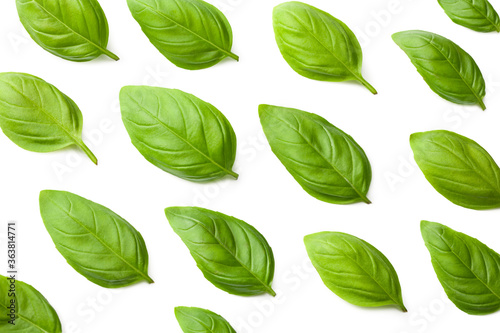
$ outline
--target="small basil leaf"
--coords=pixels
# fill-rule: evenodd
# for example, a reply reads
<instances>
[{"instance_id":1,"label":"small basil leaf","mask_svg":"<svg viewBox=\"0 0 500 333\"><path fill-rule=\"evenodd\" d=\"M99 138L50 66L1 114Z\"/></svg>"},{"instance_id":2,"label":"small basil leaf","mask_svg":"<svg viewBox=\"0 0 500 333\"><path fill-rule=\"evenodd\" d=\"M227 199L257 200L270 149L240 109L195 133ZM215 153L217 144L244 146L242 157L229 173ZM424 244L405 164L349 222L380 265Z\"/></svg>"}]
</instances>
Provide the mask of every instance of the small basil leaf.
<instances>
[{"instance_id":1,"label":"small basil leaf","mask_svg":"<svg viewBox=\"0 0 500 333\"><path fill-rule=\"evenodd\" d=\"M0 126L8 138L23 149L36 152L52 152L73 145L79 146L96 165L98 160L82 140L82 131L83 121L81 112L76 104L67 96L52 85L37 77L22 73L0 73Z\"/></svg>"},{"instance_id":2,"label":"small basil leaf","mask_svg":"<svg viewBox=\"0 0 500 333\"><path fill-rule=\"evenodd\" d=\"M154 282L147 274L148 268L148 254L145 243L140 233L125 220L109 209L103 206L71 193L62 191L45 190L40 193L40 210L43 221L57 249L74 269L95 284L108 288L116 288L134 284L141 281Z\"/></svg>"},{"instance_id":3,"label":"small basil leaf","mask_svg":"<svg viewBox=\"0 0 500 333\"><path fill-rule=\"evenodd\" d=\"M282 55L288 64L299 74L310 79L324 81L337 82L351 80L356 80L362 84L374 94L378 93L362 76L361 72L362 64L362 51L359 43L353 32L342 22L331 15L319 9L301 2L294 1L283 3L275 7L273 13L273 23L276 41Z\"/></svg>"},{"instance_id":4,"label":"small basil leaf","mask_svg":"<svg viewBox=\"0 0 500 333\"><path fill-rule=\"evenodd\" d=\"M41 333L61 333L62 331L60 320L56 312L43 295L30 285L20 281L16 280L13 288L11 288L11 282L7 277L0 275L0 331L4 332ZM14 318L10 317L11 310L14 306L15 313ZM8 322L14 319L14 325Z\"/></svg>"},{"instance_id":5,"label":"small basil leaf","mask_svg":"<svg viewBox=\"0 0 500 333\"><path fill-rule=\"evenodd\" d=\"M266 105L259 105L259 114L261 123L272 150L281 162L305 191L315 198L329 203L342 204L348 204L358 202L371 203L366 195L370 185L372 175L370 164L362 148L348 135L340 130L318 115L295 109Z\"/></svg>"},{"instance_id":6,"label":"small basil leaf","mask_svg":"<svg viewBox=\"0 0 500 333\"><path fill-rule=\"evenodd\" d=\"M304 241L309 257L326 286L338 296L351 304L368 307L373 307L396 304L403 312L407 311L403 303L400 284L397 274L391 263L383 254L370 244L354 236L338 232L322 232L305 236Z\"/></svg>"},{"instance_id":7,"label":"small basil leaf","mask_svg":"<svg viewBox=\"0 0 500 333\"><path fill-rule=\"evenodd\" d=\"M231 26L223 13L213 6L202 0L127 0L129 8L134 18L139 24L150 41L167 59L177 66L185 69L194 70L207 68L213 66L226 57L230 57L238 61L239 57L231 52L233 36Z\"/></svg>"},{"instance_id":8,"label":"small basil leaf","mask_svg":"<svg viewBox=\"0 0 500 333\"><path fill-rule=\"evenodd\" d=\"M478 104L484 111L486 108L483 101L485 94L485 82L480 70L473 58L455 43L439 35L429 32L417 30L411 30L396 33L392 35L394 42L404 51L430 88L437 94L443 98L454 103L461 104Z\"/></svg>"},{"instance_id":9,"label":"small basil leaf","mask_svg":"<svg viewBox=\"0 0 500 333\"><path fill-rule=\"evenodd\" d=\"M243 296L249 296L267 293L276 296L271 287L274 274L274 257L271 248L263 236L253 227L243 221L221 213L196 207L170 207L165 210L166 216L171 226L188 248L195 261L207 280L220 289L232 294Z\"/></svg>"},{"instance_id":10,"label":"small basil leaf","mask_svg":"<svg viewBox=\"0 0 500 333\"><path fill-rule=\"evenodd\" d=\"M496 208L500 207L500 169L488 152L475 142L457 133L441 130L415 133L410 136L410 144L413 151L415 160L426 178L437 191L450 201L462 207L479 210Z\"/></svg>"},{"instance_id":11,"label":"small basil leaf","mask_svg":"<svg viewBox=\"0 0 500 333\"><path fill-rule=\"evenodd\" d=\"M500 309L500 281L498 277L500 273L500 255L476 239L438 223L421 221L421 232L426 246L430 253L433 267L440 282L449 298L460 310L473 315L480 315L492 313Z\"/></svg>"},{"instance_id":12,"label":"small basil leaf","mask_svg":"<svg viewBox=\"0 0 500 333\"><path fill-rule=\"evenodd\" d=\"M229 175L237 179L239 175L232 171L236 155L236 136L229 122L222 113L209 103L203 101L192 95L179 90L142 86L127 86L122 88L120 95L120 102L123 121L133 144L148 161L159 168L174 175L187 180L198 182L203 182L217 179Z\"/></svg>"},{"instance_id":13,"label":"small basil leaf","mask_svg":"<svg viewBox=\"0 0 500 333\"><path fill-rule=\"evenodd\" d=\"M35 42L48 52L67 60L80 62L89 61L103 54L115 60L119 60L118 56L106 49L108 41L109 30L107 20L101 7L97 0L16 0L18 13L22 24Z\"/></svg>"},{"instance_id":14,"label":"small basil leaf","mask_svg":"<svg viewBox=\"0 0 500 333\"><path fill-rule=\"evenodd\" d=\"M213 312L205 309L193 307L186 307L180 306L175 308L175 316L181 328L184 333L237 333L224 318Z\"/></svg>"},{"instance_id":15,"label":"small basil leaf","mask_svg":"<svg viewBox=\"0 0 500 333\"><path fill-rule=\"evenodd\" d=\"M438 0L439 3L451 20L455 23L476 31L483 32L488 32L495 31L500 32L500 19L497 13L488 0Z\"/></svg>"}]
</instances>

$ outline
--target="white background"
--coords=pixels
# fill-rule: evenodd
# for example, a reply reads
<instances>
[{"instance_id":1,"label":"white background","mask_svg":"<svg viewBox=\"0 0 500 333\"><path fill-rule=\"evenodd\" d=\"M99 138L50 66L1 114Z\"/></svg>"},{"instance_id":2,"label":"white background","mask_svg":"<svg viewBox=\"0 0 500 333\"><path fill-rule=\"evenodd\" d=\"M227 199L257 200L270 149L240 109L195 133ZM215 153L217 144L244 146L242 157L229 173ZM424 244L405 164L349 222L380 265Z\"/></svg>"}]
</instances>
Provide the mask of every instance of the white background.
<instances>
[{"instance_id":1,"label":"white background","mask_svg":"<svg viewBox=\"0 0 500 333\"><path fill-rule=\"evenodd\" d=\"M110 49L122 58L117 63L104 56L87 63L69 62L45 52L28 37L18 19L14 0L0 2L0 71L18 71L36 75L55 85L78 104L83 113L86 141L100 160L97 167L82 153L73 148L45 155L24 151L0 134L0 175L1 249L5 249L5 230L8 219L18 221L20 279L33 285L49 300L59 314L65 332L180 332L172 309L179 305L204 307L221 314L241 333L300 332L492 332L497 330L499 315L470 316L457 309L445 296L432 268L429 255L420 236L419 223L421 219L440 222L479 239L494 249L500 250L498 210L484 212L469 210L453 205L437 193L414 165L408 139L413 132L437 129L452 130L474 139L500 161L500 68L498 64L500 37L497 33L478 33L452 23L435 1L373 0L330 1L308 0L311 4L331 13L351 27L362 44L364 56L363 75L380 93L374 96L359 84L317 82L298 76L283 60L275 43L271 20L273 7L281 0L210 0L226 13L235 33L233 51L240 56L240 63L228 59L211 68L199 71L187 71L175 67L151 45L131 16L125 1L100 0L110 25ZM238 181L227 179L204 185L181 180L149 164L132 145L120 118L118 96L121 86L143 84L181 89L213 104L223 112L232 123L239 141L235 170L241 175ZM319 114L354 137L367 153L373 167L373 180L368 195L374 204L333 205L316 200L304 192L274 156L263 137L256 108L262 103L293 107ZM150 254L150 274L157 283L150 285L145 283L110 291L93 284L73 270L57 251L44 227L38 211L38 193L44 189L67 190L109 207L132 223L143 235ZM212 286L197 268L187 249L168 225L162 209L174 205L198 205L238 217L255 226L267 239L275 252L276 270L273 286L279 296L244 297L232 296ZM303 244L303 235L326 230L348 232L370 242L387 256L398 272L408 313L403 313L395 308L365 309L347 303L328 290L310 266ZM475 106L455 105L440 98L428 88L406 56L391 40L391 33L408 29L421 29L441 34L457 43L474 57L487 81L486 112ZM491 1L500 10L500 0Z\"/></svg>"}]
</instances>

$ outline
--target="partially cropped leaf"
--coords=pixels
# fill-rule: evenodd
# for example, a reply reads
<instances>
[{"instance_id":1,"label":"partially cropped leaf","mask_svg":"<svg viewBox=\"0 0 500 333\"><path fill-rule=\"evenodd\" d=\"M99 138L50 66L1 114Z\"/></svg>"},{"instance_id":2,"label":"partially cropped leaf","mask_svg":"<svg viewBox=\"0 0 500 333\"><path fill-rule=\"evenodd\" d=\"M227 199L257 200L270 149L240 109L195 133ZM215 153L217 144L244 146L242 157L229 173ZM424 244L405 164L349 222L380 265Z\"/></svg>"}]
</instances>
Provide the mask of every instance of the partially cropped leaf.
<instances>
[{"instance_id":1,"label":"partially cropped leaf","mask_svg":"<svg viewBox=\"0 0 500 333\"><path fill-rule=\"evenodd\" d=\"M92 282L107 288L116 288L134 284L141 281L154 282L148 275L148 254L145 243L140 233L124 219L109 209L103 206L71 193L62 191L45 190L40 193L40 210L43 221L57 249L74 269Z\"/></svg>"},{"instance_id":2,"label":"partially cropped leaf","mask_svg":"<svg viewBox=\"0 0 500 333\"><path fill-rule=\"evenodd\" d=\"M259 105L259 114L261 123L272 150L284 166L307 193L320 200L331 203L340 204L348 204L358 202L370 203L367 194L372 176L370 164L362 148L348 135L318 115L295 109L266 105Z\"/></svg>"},{"instance_id":3,"label":"partially cropped leaf","mask_svg":"<svg viewBox=\"0 0 500 333\"><path fill-rule=\"evenodd\" d=\"M430 88L437 94L443 98L454 103L461 104L478 104L483 110L487 108L482 101L485 95L485 81L479 68L473 58L455 43L439 35L429 32L417 30L411 30L396 33L392 35L394 42L404 51Z\"/></svg>"},{"instance_id":4,"label":"partially cropped leaf","mask_svg":"<svg viewBox=\"0 0 500 333\"><path fill-rule=\"evenodd\" d=\"M273 13L273 23L276 41L283 57L295 72L310 79L335 82L353 80L360 82L374 94L378 93L362 76L361 72L362 66L362 51L359 43L355 35L345 24L328 13L302 2L293 1L283 3L275 7Z\"/></svg>"},{"instance_id":5,"label":"partially cropped leaf","mask_svg":"<svg viewBox=\"0 0 500 333\"><path fill-rule=\"evenodd\" d=\"M223 13L213 6L206 2L201 0L127 0L131 13L153 45L169 60L177 66L186 69L193 70L209 68L228 56L238 61L238 56L231 52L233 39L231 26Z\"/></svg>"},{"instance_id":6,"label":"partially cropped leaf","mask_svg":"<svg viewBox=\"0 0 500 333\"><path fill-rule=\"evenodd\" d=\"M367 242L349 234L337 232L322 232L305 236L304 241L309 257L326 286L338 296L348 302L358 306L373 307L388 305L397 305L403 312L407 311L403 303L400 284L397 274L389 260L378 250Z\"/></svg>"},{"instance_id":7,"label":"partially cropped leaf","mask_svg":"<svg viewBox=\"0 0 500 333\"><path fill-rule=\"evenodd\" d=\"M455 23L476 31L483 32L500 31L500 18L495 10L488 0L438 0L439 3L451 20Z\"/></svg>"},{"instance_id":8,"label":"partially cropped leaf","mask_svg":"<svg viewBox=\"0 0 500 333\"><path fill-rule=\"evenodd\" d=\"M184 333L237 333L224 318L213 312L205 309L193 307L186 307L180 306L175 308L175 315L181 328Z\"/></svg>"},{"instance_id":9,"label":"partially cropped leaf","mask_svg":"<svg viewBox=\"0 0 500 333\"><path fill-rule=\"evenodd\" d=\"M30 285L21 281L9 279L5 276L0 275L0 332L7 332L32 333L61 333L62 331L60 320L56 312L43 295ZM8 321L13 321L14 325L11 323Z\"/></svg>"},{"instance_id":10,"label":"partially cropped leaf","mask_svg":"<svg viewBox=\"0 0 500 333\"><path fill-rule=\"evenodd\" d=\"M179 90L144 86L127 86L122 88L120 95L122 118L133 144L146 159L154 165L163 170L181 178L192 181L203 182L217 179L229 175L237 179L238 176L232 169L236 154L236 136L229 122L222 113L213 106L192 95Z\"/></svg>"},{"instance_id":11,"label":"partially cropped leaf","mask_svg":"<svg viewBox=\"0 0 500 333\"><path fill-rule=\"evenodd\" d=\"M438 223L421 221L421 232L426 246L430 253L434 269L440 282L449 298L460 310L473 315L482 315L491 313L500 310L500 255L476 239Z\"/></svg>"},{"instance_id":12,"label":"partially cropped leaf","mask_svg":"<svg viewBox=\"0 0 500 333\"><path fill-rule=\"evenodd\" d=\"M232 294L243 296L250 296L268 293L274 296L275 294L271 287L274 274L274 258L271 248L263 236L253 227L243 221L221 213L196 207L170 207L165 210L167 218L174 231L178 234L190 251L198 266L208 281L218 288Z\"/></svg>"},{"instance_id":13,"label":"partially cropped leaf","mask_svg":"<svg viewBox=\"0 0 500 333\"><path fill-rule=\"evenodd\" d=\"M76 104L67 96L52 85L37 77L22 73L0 73L0 126L8 138L23 149L36 152L52 152L70 146L75 145L85 152L92 161L97 165L97 159L82 140L82 132L83 120L81 112Z\"/></svg>"},{"instance_id":14,"label":"partially cropped leaf","mask_svg":"<svg viewBox=\"0 0 500 333\"><path fill-rule=\"evenodd\" d=\"M116 55L106 49L108 42L109 31L106 17L97 0L16 0L18 14L23 25L35 42L47 51L64 59L81 62L91 60L103 54L115 60L119 59Z\"/></svg>"},{"instance_id":15,"label":"partially cropped leaf","mask_svg":"<svg viewBox=\"0 0 500 333\"><path fill-rule=\"evenodd\" d=\"M468 208L480 210L500 207L500 169L489 153L474 141L453 132L441 130L411 134L410 143L417 163L426 178L437 191L453 203Z\"/></svg>"}]
</instances>

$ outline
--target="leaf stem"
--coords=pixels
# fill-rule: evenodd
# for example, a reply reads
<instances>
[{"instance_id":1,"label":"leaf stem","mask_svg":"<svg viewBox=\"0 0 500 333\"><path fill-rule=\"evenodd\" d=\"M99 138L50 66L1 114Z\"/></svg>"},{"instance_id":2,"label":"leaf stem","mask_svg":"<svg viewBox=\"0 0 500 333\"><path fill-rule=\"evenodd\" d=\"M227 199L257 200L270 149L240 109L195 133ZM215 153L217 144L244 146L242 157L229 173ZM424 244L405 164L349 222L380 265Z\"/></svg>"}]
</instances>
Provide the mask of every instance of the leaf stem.
<instances>
[{"instance_id":1,"label":"leaf stem","mask_svg":"<svg viewBox=\"0 0 500 333\"><path fill-rule=\"evenodd\" d=\"M405 304L400 303L402 304L398 304L402 311L406 313L407 311L408 313L408 311L404 305Z\"/></svg>"},{"instance_id":2,"label":"leaf stem","mask_svg":"<svg viewBox=\"0 0 500 333\"><path fill-rule=\"evenodd\" d=\"M372 202L365 196L361 196L362 200L367 204L371 204Z\"/></svg>"},{"instance_id":3,"label":"leaf stem","mask_svg":"<svg viewBox=\"0 0 500 333\"><path fill-rule=\"evenodd\" d=\"M228 56L237 61L239 61L239 56L235 54L230 51L227 52Z\"/></svg>"},{"instance_id":4,"label":"leaf stem","mask_svg":"<svg viewBox=\"0 0 500 333\"><path fill-rule=\"evenodd\" d=\"M478 101L479 105L483 111L486 110L486 107L482 99L479 98Z\"/></svg>"},{"instance_id":5,"label":"leaf stem","mask_svg":"<svg viewBox=\"0 0 500 333\"><path fill-rule=\"evenodd\" d=\"M98 161L96 157L92 152L85 144L83 141L81 141L76 144L85 152L85 153L91 160L95 165L98 165Z\"/></svg>"},{"instance_id":6,"label":"leaf stem","mask_svg":"<svg viewBox=\"0 0 500 333\"><path fill-rule=\"evenodd\" d=\"M149 283L151 284L154 283L154 280L150 277L148 275L144 275L145 280Z\"/></svg>"},{"instance_id":7,"label":"leaf stem","mask_svg":"<svg viewBox=\"0 0 500 333\"><path fill-rule=\"evenodd\" d=\"M267 286L266 285L267 292L273 297L277 296L276 295L276 293L271 287Z\"/></svg>"},{"instance_id":8,"label":"leaf stem","mask_svg":"<svg viewBox=\"0 0 500 333\"><path fill-rule=\"evenodd\" d=\"M117 61L120 59L119 57L107 49L103 48L102 50L103 54L104 54L114 60Z\"/></svg>"},{"instance_id":9,"label":"leaf stem","mask_svg":"<svg viewBox=\"0 0 500 333\"><path fill-rule=\"evenodd\" d=\"M368 89L372 94L376 95L378 93L376 89L362 77L359 77L358 79L360 83Z\"/></svg>"},{"instance_id":10,"label":"leaf stem","mask_svg":"<svg viewBox=\"0 0 500 333\"><path fill-rule=\"evenodd\" d=\"M234 178L236 181L239 177L239 174L238 174L231 170L226 170L228 174Z\"/></svg>"}]
</instances>

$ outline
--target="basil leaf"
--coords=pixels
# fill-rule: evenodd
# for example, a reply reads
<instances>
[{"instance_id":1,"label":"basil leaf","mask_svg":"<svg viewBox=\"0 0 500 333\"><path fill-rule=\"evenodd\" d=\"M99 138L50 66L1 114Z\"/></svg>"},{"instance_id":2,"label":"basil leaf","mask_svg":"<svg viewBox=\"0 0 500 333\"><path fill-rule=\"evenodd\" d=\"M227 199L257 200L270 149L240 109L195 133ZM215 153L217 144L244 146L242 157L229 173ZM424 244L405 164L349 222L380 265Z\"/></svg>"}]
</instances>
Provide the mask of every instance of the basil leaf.
<instances>
[{"instance_id":1,"label":"basil leaf","mask_svg":"<svg viewBox=\"0 0 500 333\"><path fill-rule=\"evenodd\" d=\"M221 213L197 207L171 207L164 210L171 226L188 248L195 261L207 280L220 289L232 294L243 296L249 296L267 293L275 297L275 293L271 287L275 265L272 250L264 237L253 227L243 221Z\"/></svg>"},{"instance_id":2,"label":"basil leaf","mask_svg":"<svg viewBox=\"0 0 500 333\"><path fill-rule=\"evenodd\" d=\"M354 33L342 22L324 11L304 3L293 1L283 3L275 7L273 13L273 23L276 41L283 57L293 70L305 77L315 80L335 82L353 80L360 82L374 95L378 92L362 76L361 72L362 64L362 52L361 47Z\"/></svg>"},{"instance_id":3,"label":"basil leaf","mask_svg":"<svg viewBox=\"0 0 500 333\"><path fill-rule=\"evenodd\" d=\"M237 61L239 57L231 52L233 38L231 26L223 13L213 6L202 0L127 0L129 8L134 18L139 24L150 41L167 59L177 66L185 69L194 70L203 69L213 66L226 57L230 57Z\"/></svg>"},{"instance_id":4,"label":"basil leaf","mask_svg":"<svg viewBox=\"0 0 500 333\"><path fill-rule=\"evenodd\" d=\"M443 98L454 103L461 104L478 104L484 111L486 108L483 101L485 94L485 82L480 70L473 58L455 43L439 35L425 31L415 30L410 30L396 33L392 35L394 42L404 51L430 88L437 94Z\"/></svg>"},{"instance_id":5,"label":"basil leaf","mask_svg":"<svg viewBox=\"0 0 500 333\"><path fill-rule=\"evenodd\" d=\"M93 60L103 54L115 60L119 60L118 56L106 49L108 42L109 29L106 17L97 0L16 0L17 8L21 22L34 41L45 50L57 56L67 60L80 62Z\"/></svg>"},{"instance_id":6,"label":"basil leaf","mask_svg":"<svg viewBox=\"0 0 500 333\"><path fill-rule=\"evenodd\" d=\"M134 284L143 280L153 284L153 281L147 274L148 268L148 254L145 243L140 233L124 219L109 209L103 206L71 193L62 191L45 190L40 193L40 212L46 228L60 253L75 270L92 282L100 286L108 288L116 288Z\"/></svg>"},{"instance_id":7,"label":"basil leaf","mask_svg":"<svg viewBox=\"0 0 500 333\"><path fill-rule=\"evenodd\" d=\"M305 236L304 241L309 257L326 286L338 296L351 304L368 307L373 307L396 304L403 312L407 312L402 300L401 288L397 274L391 263L383 254L370 244L354 236L338 232L322 232Z\"/></svg>"},{"instance_id":8,"label":"basil leaf","mask_svg":"<svg viewBox=\"0 0 500 333\"><path fill-rule=\"evenodd\" d=\"M144 86L125 86L120 93L120 102L123 121L133 144L148 161L159 168L174 175L187 180L198 182L203 182L217 179L229 175L237 179L239 175L232 171L236 155L236 137L230 123L220 111L210 104L205 102L190 94L178 90Z\"/></svg>"},{"instance_id":9,"label":"basil leaf","mask_svg":"<svg viewBox=\"0 0 500 333\"><path fill-rule=\"evenodd\" d=\"M473 315L480 315L492 313L500 309L500 282L498 278L500 271L500 255L476 239L438 223L421 221L421 232L426 246L430 253L433 267L440 282L449 298L460 310Z\"/></svg>"},{"instance_id":10,"label":"basil leaf","mask_svg":"<svg viewBox=\"0 0 500 333\"><path fill-rule=\"evenodd\" d=\"M500 19L497 13L488 0L438 0L439 3L451 20L455 23L476 31L483 32L488 32L495 31L500 32Z\"/></svg>"},{"instance_id":11,"label":"basil leaf","mask_svg":"<svg viewBox=\"0 0 500 333\"><path fill-rule=\"evenodd\" d=\"M488 152L475 142L456 133L442 130L411 134L410 143L414 154L415 160L426 178L437 191L451 202L466 208L481 210L500 207L500 169Z\"/></svg>"},{"instance_id":12,"label":"basil leaf","mask_svg":"<svg viewBox=\"0 0 500 333\"><path fill-rule=\"evenodd\" d=\"M214 312L204 309L193 307L184 307L180 306L175 308L175 316L181 328L184 333L237 333L224 318Z\"/></svg>"},{"instance_id":13,"label":"basil leaf","mask_svg":"<svg viewBox=\"0 0 500 333\"><path fill-rule=\"evenodd\" d=\"M11 289L11 282L7 277L0 275L0 331L5 332L37 332L58 333L62 332L61 324L58 316L56 312L43 295L30 285L18 280L15 281L15 292L13 292L14 288ZM13 319L10 315L13 306L15 313ZM14 325L8 322L14 319Z\"/></svg>"},{"instance_id":14,"label":"basil leaf","mask_svg":"<svg viewBox=\"0 0 500 333\"><path fill-rule=\"evenodd\" d=\"M0 73L0 127L8 138L23 149L36 152L52 152L70 146L75 145L85 152L96 165L98 160L82 140L82 131L83 121L81 112L76 104L67 96L52 85L37 77L22 73Z\"/></svg>"},{"instance_id":15,"label":"basil leaf","mask_svg":"<svg viewBox=\"0 0 500 333\"><path fill-rule=\"evenodd\" d=\"M259 105L259 114L261 123L272 150L281 162L305 191L315 198L329 203L342 204L347 204L359 202L371 203L366 195L370 185L372 175L370 164L362 148L348 135L340 130L318 115L295 109L266 105Z\"/></svg>"}]
</instances>

